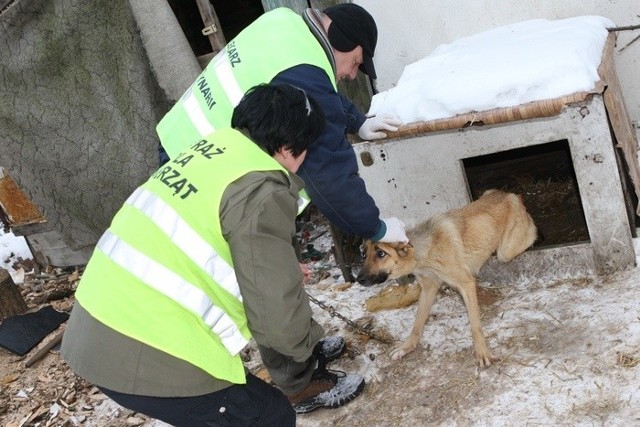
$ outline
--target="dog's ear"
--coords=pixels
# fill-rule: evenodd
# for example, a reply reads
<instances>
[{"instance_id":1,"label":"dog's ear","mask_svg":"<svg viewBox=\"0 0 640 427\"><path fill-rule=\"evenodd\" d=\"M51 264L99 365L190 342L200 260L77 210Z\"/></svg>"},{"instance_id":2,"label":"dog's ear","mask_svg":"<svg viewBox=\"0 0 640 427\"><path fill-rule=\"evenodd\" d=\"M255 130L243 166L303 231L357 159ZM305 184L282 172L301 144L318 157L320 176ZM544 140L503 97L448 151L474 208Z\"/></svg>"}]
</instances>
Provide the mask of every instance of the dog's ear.
<instances>
[{"instance_id":1,"label":"dog's ear","mask_svg":"<svg viewBox=\"0 0 640 427\"><path fill-rule=\"evenodd\" d=\"M397 250L398 255L403 258L408 256L410 251L413 247L409 242L403 242L398 245Z\"/></svg>"}]
</instances>

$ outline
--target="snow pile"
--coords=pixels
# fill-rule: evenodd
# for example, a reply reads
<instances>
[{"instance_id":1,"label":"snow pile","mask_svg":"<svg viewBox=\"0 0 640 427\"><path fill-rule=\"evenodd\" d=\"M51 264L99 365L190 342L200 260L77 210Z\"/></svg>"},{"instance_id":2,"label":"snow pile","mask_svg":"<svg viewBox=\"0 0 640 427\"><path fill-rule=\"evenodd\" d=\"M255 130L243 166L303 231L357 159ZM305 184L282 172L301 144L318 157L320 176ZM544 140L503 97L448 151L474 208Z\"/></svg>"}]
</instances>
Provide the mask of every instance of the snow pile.
<instances>
[{"instance_id":1,"label":"snow pile","mask_svg":"<svg viewBox=\"0 0 640 427\"><path fill-rule=\"evenodd\" d=\"M583 16L557 20L539 19L524 21L490 30L438 47L427 57L406 66L396 86L373 97L369 114L391 113L397 115L406 123L452 117L459 114L520 105L532 101L555 98L581 91L593 90L599 78L597 71L608 32L606 27L613 27L614 23L604 17L594 16Z\"/></svg>"},{"instance_id":2,"label":"snow pile","mask_svg":"<svg viewBox=\"0 0 640 427\"><path fill-rule=\"evenodd\" d=\"M16 284L22 283L24 273L14 269L14 262L21 260L32 259L33 257L24 237L20 236L15 236L12 232L6 233L4 231L4 226L2 222L0 222L0 268L7 270Z\"/></svg>"}]
</instances>

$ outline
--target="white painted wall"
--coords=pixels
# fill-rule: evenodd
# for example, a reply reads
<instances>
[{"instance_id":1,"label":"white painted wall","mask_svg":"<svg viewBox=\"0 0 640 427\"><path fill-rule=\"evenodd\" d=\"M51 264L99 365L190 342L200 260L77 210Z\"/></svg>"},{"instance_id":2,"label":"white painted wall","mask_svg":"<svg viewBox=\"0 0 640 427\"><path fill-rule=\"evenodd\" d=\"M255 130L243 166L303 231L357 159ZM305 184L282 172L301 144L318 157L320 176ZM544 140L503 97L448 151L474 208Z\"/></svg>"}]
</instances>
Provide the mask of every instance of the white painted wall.
<instances>
[{"instance_id":1,"label":"white painted wall","mask_svg":"<svg viewBox=\"0 0 640 427\"><path fill-rule=\"evenodd\" d=\"M374 60L378 77L377 88L381 92L394 86L406 65L426 56L439 45L489 29L519 21L538 18L557 19L583 15L599 15L609 18L618 26L623 26L640 24L640 3L636 0L534 0L515 1L497 0L452 0L448 1L402 0L391 1L377 0L356 0L355 2L366 8L374 17L378 25L379 37ZM640 33L640 30L619 32L614 56L616 67L631 119L637 127L640 122L640 56L640 40L620 52L618 51Z\"/></svg>"}]
</instances>

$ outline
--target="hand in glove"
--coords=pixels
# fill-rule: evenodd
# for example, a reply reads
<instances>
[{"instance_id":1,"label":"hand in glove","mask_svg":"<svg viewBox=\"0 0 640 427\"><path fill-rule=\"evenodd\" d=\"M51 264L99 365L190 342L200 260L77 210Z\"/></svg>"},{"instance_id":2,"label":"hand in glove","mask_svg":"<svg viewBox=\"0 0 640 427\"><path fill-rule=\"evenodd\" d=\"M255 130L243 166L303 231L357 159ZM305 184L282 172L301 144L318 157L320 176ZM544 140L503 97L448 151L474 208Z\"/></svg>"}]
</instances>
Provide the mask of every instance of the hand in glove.
<instances>
[{"instance_id":1,"label":"hand in glove","mask_svg":"<svg viewBox=\"0 0 640 427\"><path fill-rule=\"evenodd\" d=\"M388 114L382 114L367 118L358 131L358 135L364 140L370 140L383 138L387 136L384 130L389 131L397 131L398 127L402 122L400 118L394 115Z\"/></svg>"},{"instance_id":2,"label":"hand in glove","mask_svg":"<svg viewBox=\"0 0 640 427\"><path fill-rule=\"evenodd\" d=\"M382 238L378 241L383 242L391 243L394 242L401 242L405 243L409 241L409 240L405 232L405 224L396 217L390 217L392 218L382 219L386 227L386 231Z\"/></svg>"}]
</instances>

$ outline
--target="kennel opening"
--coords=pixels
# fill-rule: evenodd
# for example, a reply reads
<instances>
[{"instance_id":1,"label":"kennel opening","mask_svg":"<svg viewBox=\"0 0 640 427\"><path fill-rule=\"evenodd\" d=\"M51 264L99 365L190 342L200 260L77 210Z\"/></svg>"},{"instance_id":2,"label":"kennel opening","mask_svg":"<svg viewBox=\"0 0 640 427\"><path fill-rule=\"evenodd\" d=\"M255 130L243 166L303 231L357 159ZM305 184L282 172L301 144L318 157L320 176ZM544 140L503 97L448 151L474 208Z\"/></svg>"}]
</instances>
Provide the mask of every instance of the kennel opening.
<instances>
[{"instance_id":1,"label":"kennel opening","mask_svg":"<svg viewBox=\"0 0 640 427\"><path fill-rule=\"evenodd\" d=\"M534 221L542 238L535 244L534 248L590 242L589 234L572 160L568 141L563 139L547 143L502 151L494 153L461 159L470 196L473 201L479 198L485 190L495 188L521 195L528 210Z\"/></svg>"}]
</instances>

